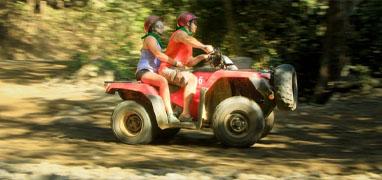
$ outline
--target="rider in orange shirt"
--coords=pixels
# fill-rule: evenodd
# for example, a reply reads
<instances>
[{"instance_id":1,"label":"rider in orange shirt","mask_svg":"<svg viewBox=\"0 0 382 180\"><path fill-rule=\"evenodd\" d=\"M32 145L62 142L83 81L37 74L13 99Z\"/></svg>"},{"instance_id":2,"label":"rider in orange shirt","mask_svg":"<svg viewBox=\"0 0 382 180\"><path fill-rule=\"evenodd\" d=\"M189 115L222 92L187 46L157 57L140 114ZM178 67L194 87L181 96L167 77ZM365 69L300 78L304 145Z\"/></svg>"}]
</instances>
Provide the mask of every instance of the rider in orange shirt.
<instances>
[{"instance_id":1,"label":"rider in orange shirt","mask_svg":"<svg viewBox=\"0 0 382 180\"><path fill-rule=\"evenodd\" d=\"M174 59L175 63L171 64L170 63L162 62L159 69L159 74L163 76L167 79L169 83L177 85L185 88L184 95L184 104L183 111L179 118L182 122L192 121L192 118L190 114L190 105L197 86L197 80L196 76L189 72L185 71L180 71L174 68L174 66L180 66L191 67L195 65L199 62L209 57L209 53L213 52L213 47L210 45L205 45L193 37L192 34L196 32L197 28L196 18L197 18L194 14L187 12L180 14L177 20L177 24L178 28L171 36L169 42L166 53L170 58ZM202 54L195 57L192 56L192 52L193 48L197 48L201 49L208 54Z\"/></svg>"}]
</instances>

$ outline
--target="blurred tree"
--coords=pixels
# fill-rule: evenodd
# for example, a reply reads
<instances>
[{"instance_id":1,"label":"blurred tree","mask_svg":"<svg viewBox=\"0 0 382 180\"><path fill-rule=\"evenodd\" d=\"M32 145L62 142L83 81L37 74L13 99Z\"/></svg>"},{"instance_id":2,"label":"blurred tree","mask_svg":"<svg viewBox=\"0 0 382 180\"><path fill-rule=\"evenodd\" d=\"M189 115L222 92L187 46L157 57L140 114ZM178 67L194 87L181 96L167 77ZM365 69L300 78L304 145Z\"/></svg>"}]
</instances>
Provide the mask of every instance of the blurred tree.
<instances>
[{"instance_id":1,"label":"blurred tree","mask_svg":"<svg viewBox=\"0 0 382 180\"><path fill-rule=\"evenodd\" d=\"M237 31L237 28L233 13L234 13L232 9L232 1L230 0L223 0L224 14L225 19L228 33L227 33L225 37L226 39L226 43L232 48L228 51L232 52L229 54L233 54L238 55L242 54L240 45L241 45L239 37L238 38L239 34Z\"/></svg>"},{"instance_id":2,"label":"blurred tree","mask_svg":"<svg viewBox=\"0 0 382 180\"><path fill-rule=\"evenodd\" d=\"M7 35L7 23L6 21L8 17L6 16L8 16L7 7L6 1L0 1L0 40L5 38Z\"/></svg>"},{"instance_id":3,"label":"blurred tree","mask_svg":"<svg viewBox=\"0 0 382 180\"><path fill-rule=\"evenodd\" d=\"M231 56L246 56L253 59L252 68L265 68L283 63L292 64L297 70L299 78L299 94L305 97L320 99L324 101L329 98L332 91L331 82L336 81L345 65L361 65L370 68L374 76L382 76L382 69L380 63L382 51L382 1L374 0L285 0L281 1L267 0L140 0L133 1L123 0L46 0L53 9L47 8L48 16L44 17L31 15L27 10L25 2L38 0L30 0L8 1L0 0L0 42L12 38L12 43L2 43L1 46L18 46L20 52L26 52L31 49L23 47L44 47L55 48L72 47L64 53L71 53L70 57L76 54L82 54L90 59L105 59L114 64L118 71L132 71L136 64L141 46L141 37L144 33L142 28L144 19L151 14L163 16L168 27L163 37L165 43L176 27L176 18L181 12L188 11L195 13L198 17L198 32L194 35L203 42L221 48L224 54ZM63 4L61 9L57 9L59 2ZM195 50L195 54L203 52ZM1 53L9 51L1 50ZM24 42L24 46L19 45Z\"/></svg>"},{"instance_id":4,"label":"blurred tree","mask_svg":"<svg viewBox=\"0 0 382 180\"><path fill-rule=\"evenodd\" d=\"M349 46L352 51L350 51L351 59L353 64L357 64L364 65L368 67L372 70L372 75L376 77L382 77L382 68L381 64L382 54L382 13L382 1L372 0L364 0L359 2L351 15L350 19L350 23L353 29L352 33L347 37L348 42Z\"/></svg>"},{"instance_id":5,"label":"blurred tree","mask_svg":"<svg viewBox=\"0 0 382 180\"><path fill-rule=\"evenodd\" d=\"M352 12L353 8L361 1L352 1L330 0L329 3L329 7L327 15L327 28L324 41L323 48L323 54L321 58L321 64L319 70L319 75L315 90L316 101L319 103L325 103L329 98L332 93L332 90L328 83L331 81L336 81L340 76L342 69L345 65L350 64L350 60L346 38L351 32L349 21L349 17Z\"/></svg>"}]
</instances>

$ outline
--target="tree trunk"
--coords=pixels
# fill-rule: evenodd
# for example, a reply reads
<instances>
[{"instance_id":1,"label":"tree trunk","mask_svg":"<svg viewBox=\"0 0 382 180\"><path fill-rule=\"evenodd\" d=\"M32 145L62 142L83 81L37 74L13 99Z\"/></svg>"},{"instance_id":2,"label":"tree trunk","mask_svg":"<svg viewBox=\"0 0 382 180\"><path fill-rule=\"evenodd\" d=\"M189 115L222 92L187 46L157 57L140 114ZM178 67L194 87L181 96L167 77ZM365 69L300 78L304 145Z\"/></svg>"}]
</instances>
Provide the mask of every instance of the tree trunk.
<instances>
[{"instance_id":1,"label":"tree trunk","mask_svg":"<svg viewBox=\"0 0 382 180\"><path fill-rule=\"evenodd\" d=\"M328 101L330 97L333 92L329 84L329 82L337 80L340 76L343 67L350 63L346 41L346 37L350 30L349 17L353 8L358 2L353 1L329 0L329 4L327 24L327 30L325 35L324 44L323 55L322 55L318 81L315 88L315 97L317 103L324 103Z\"/></svg>"},{"instance_id":2,"label":"tree trunk","mask_svg":"<svg viewBox=\"0 0 382 180\"><path fill-rule=\"evenodd\" d=\"M65 5L64 0L57 0L57 6L56 4L57 8L61 9L65 7Z\"/></svg>"},{"instance_id":3,"label":"tree trunk","mask_svg":"<svg viewBox=\"0 0 382 180\"><path fill-rule=\"evenodd\" d=\"M7 36L8 28L7 30L8 13L7 5L7 1L1 1L0 4L0 48L2 44L1 45L1 40L5 39Z\"/></svg>"},{"instance_id":4,"label":"tree trunk","mask_svg":"<svg viewBox=\"0 0 382 180\"><path fill-rule=\"evenodd\" d=\"M35 0L26 0L27 4L32 7L35 3Z\"/></svg>"},{"instance_id":5,"label":"tree trunk","mask_svg":"<svg viewBox=\"0 0 382 180\"><path fill-rule=\"evenodd\" d=\"M45 14L45 12L47 5L47 1L43 0L41 0L40 3L40 14Z\"/></svg>"},{"instance_id":6,"label":"tree trunk","mask_svg":"<svg viewBox=\"0 0 382 180\"><path fill-rule=\"evenodd\" d=\"M227 42L229 46L233 48L232 50L228 50L230 51L237 55L241 54L240 41L240 40L237 34L238 34L236 28L236 24L233 17L232 1L230 0L223 0L223 4L225 12L225 17L227 25L228 32L226 36L225 35L226 40L226 44Z\"/></svg>"}]
</instances>

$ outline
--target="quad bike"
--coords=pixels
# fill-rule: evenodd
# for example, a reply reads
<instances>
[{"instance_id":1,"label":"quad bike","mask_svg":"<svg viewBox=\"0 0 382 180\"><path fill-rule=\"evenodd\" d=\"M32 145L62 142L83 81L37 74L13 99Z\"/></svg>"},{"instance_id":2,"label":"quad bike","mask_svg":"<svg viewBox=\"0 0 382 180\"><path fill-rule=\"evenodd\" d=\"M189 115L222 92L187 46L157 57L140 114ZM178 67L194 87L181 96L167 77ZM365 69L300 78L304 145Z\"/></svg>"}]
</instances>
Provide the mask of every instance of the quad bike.
<instances>
[{"instance_id":1,"label":"quad bike","mask_svg":"<svg viewBox=\"0 0 382 180\"><path fill-rule=\"evenodd\" d=\"M195 129L208 128L212 128L215 135L220 142L227 146L242 147L246 147L251 146L270 132L274 124L274 111L275 107L281 110L295 110L297 105L297 77L293 66L286 64L281 65L276 68L259 72L249 69L238 69L230 59L217 50L209 57L210 67L195 68L191 71L198 79L197 89L192 101L190 111L194 120L192 124L181 124L174 125L169 123L163 102L156 88L150 85L137 81L105 81L106 92L110 94L117 92L124 101L118 104L114 110L111 119L111 127L116 137L121 141L128 144L147 144L159 138L169 138L175 136L181 128ZM171 88L171 103L175 109L181 109L183 105L183 96L184 88Z\"/></svg>"}]
</instances>

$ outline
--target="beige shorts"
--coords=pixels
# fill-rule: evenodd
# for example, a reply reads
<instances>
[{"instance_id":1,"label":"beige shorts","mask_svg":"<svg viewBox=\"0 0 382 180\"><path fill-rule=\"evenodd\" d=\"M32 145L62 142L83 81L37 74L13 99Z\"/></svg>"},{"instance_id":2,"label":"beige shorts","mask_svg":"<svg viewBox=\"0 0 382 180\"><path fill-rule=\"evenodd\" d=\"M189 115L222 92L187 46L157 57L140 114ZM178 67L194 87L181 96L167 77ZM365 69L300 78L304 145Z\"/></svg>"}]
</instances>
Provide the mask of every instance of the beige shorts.
<instances>
[{"instance_id":1,"label":"beige shorts","mask_svg":"<svg viewBox=\"0 0 382 180\"><path fill-rule=\"evenodd\" d=\"M187 71L182 71L177 69L169 68L165 68L160 72L160 76L161 75L167 79L170 84L176 85L182 87L183 87L187 84L188 80L188 76L189 78L191 73Z\"/></svg>"}]
</instances>

